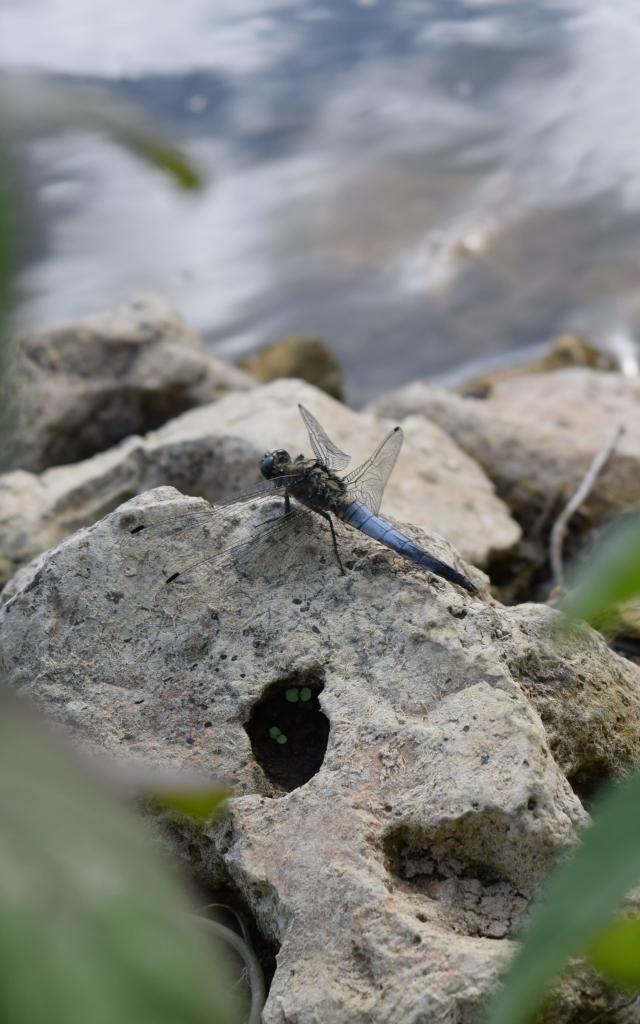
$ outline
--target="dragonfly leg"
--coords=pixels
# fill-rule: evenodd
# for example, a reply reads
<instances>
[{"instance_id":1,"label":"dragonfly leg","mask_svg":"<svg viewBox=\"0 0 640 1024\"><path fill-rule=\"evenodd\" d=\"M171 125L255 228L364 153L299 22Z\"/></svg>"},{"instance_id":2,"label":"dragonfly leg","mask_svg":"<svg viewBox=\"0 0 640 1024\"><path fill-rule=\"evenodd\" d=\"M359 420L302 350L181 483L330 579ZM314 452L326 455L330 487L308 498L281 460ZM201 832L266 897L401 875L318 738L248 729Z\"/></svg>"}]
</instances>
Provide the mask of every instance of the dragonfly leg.
<instances>
[{"instance_id":1,"label":"dragonfly leg","mask_svg":"<svg viewBox=\"0 0 640 1024\"><path fill-rule=\"evenodd\" d=\"M346 575L346 573L340 557L337 540L332 518L329 512L325 511L317 510L319 515L328 521L331 530L334 552L342 575Z\"/></svg>"}]
</instances>

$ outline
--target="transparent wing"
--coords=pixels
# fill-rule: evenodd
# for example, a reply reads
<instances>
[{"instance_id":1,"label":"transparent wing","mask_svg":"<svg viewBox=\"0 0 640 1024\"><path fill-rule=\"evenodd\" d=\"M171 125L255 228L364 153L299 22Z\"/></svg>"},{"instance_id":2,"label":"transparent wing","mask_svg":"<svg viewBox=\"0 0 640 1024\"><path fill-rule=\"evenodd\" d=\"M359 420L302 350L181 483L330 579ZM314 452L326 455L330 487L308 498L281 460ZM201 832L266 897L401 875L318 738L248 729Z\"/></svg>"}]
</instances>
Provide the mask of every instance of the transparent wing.
<instances>
[{"instance_id":1,"label":"transparent wing","mask_svg":"<svg viewBox=\"0 0 640 1024\"><path fill-rule=\"evenodd\" d=\"M362 464L344 478L350 496L366 505L376 515L381 506L384 489L394 467L403 442L403 433L400 427L395 427L386 437L371 456Z\"/></svg>"},{"instance_id":2,"label":"transparent wing","mask_svg":"<svg viewBox=\"0 0 640 1024\"><path fill-rule=\"evenodd\" d=\"M324 429L316 419L306 408L299 404L299 410L308 432L310 443L317 460L328 469L334 471L339 471L347 467L350 461L350 456L340 450L329 438Z\"/></svg>"},{"instance_id":3,"label":"transparent wing","mask_svg":"<svg viewBox=\"0 0 640 1024\"><path fill-rule=\"evenodd\" d=\"M283 496L270 486L221 505L211 506L202 499L196 499L189 509L168 515L136 517L129 513L121 525L127 529L125 553L134 559L147 558L150 552L165 583L187 585L203 581L215 591L217 581L229 571L241 576L251 574L256 565L266 568L281 567L285 551L290 559L300 547L312 540L313 524L322 525L314 513L292 500L289 513L285 511ZM299 580L305 571L303 563L298 563L293 578Z\"/></svg>"}]
</instances>

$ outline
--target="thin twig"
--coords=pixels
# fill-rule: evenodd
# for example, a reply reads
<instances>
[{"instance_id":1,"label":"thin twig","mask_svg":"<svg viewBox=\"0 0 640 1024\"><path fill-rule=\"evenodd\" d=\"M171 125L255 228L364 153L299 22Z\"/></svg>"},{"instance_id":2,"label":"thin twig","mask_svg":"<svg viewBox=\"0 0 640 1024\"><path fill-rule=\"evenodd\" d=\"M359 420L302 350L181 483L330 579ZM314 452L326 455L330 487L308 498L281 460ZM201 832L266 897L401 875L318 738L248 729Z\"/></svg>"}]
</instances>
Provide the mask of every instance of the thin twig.
<instances>
[{"instance_id":1,"label":"thin twig","mask_svg":"<svg viewBox=\"0 0 640 1024\"><path fill-rule=\"evenodd\" d=\"M565 581L563 559L563 546L568 524L574 514L587 498L613 452L625 429L623 425L618 425L610 441L595 457L576 491L556 520L550 534L550 561L554 585L562 589Z\"/></svg>"}]
</instances>

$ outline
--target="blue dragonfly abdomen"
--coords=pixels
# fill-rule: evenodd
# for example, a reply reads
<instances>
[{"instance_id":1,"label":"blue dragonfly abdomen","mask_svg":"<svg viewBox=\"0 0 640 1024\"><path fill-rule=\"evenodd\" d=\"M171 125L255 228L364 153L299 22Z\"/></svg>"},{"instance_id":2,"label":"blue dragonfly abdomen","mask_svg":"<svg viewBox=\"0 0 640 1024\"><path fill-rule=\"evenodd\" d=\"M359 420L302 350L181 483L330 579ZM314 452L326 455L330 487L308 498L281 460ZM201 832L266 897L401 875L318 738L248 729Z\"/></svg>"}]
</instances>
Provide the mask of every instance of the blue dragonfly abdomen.
<instances>
[{"instance_id":1,"label":"blue dragonfly abdomen","mask_svg":"<svg viewBox=\"0 0 640 1024\"><path fill-rule=\"evenodd\" d=\"M425 551L394 527L376 515L362 503L358 501L352 501L341 509L336 509L335 513L342 521L364 533L427 571L430 571L462 587L472 594L477 593L477 589L471 581L452 567Z\"/></svg>"}]
</instances>

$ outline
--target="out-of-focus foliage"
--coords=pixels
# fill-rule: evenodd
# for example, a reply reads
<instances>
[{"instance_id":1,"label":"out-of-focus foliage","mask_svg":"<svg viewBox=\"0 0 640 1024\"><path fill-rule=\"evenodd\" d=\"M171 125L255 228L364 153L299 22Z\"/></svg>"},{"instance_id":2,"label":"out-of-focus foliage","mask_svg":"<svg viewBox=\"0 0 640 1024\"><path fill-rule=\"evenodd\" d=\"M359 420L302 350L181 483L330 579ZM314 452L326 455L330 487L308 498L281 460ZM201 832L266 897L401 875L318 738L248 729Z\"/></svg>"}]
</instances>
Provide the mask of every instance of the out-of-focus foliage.
<instances>
[{"instance_id":1,"label":"out-of-focus foliage","mask_svg":"<svg viewBox=\"0 0 640 1024\"><path fill-rule=\"evenodd\" d=\"M614 922L601 932L589 948L588 955L592 963L604 975L617 984L640 991L640 919L636 917L622 918Z\"/></svg>"},{"instance_id":2,"label":"out-of-focus foliage","mask_svg":"<svg viewBox=\"0 0 640 1024\"><path fill-rule=\"evenodd\" d=\"M157 791L153 798L153 803L163 809L187 816L201 822L206 822L220 810L223 803L230 793L223 788L215 785L207 786L190 786L186 784L182 786L176 783L171 789L163 787Z\"/></svg>"},{"instance_id":3,"label":"out-of-focus foliage","mask_svg":"<svg viewBox=\"0 0 640 1024\"><path fill-rule=\"evenodd\" d=\"M138 822L130 818L39 724L0 691L0 1019L17 1024L87 1024L191 1024L229 1023L239 1019L228 978L189 912L187 903Z\"/></svg>"},{"instance_id":4,"label":"out-of-focus foliage","mask_svg":"<svg viewBox=\"0 0 640 1024\"><path fill-rule=\"evenodd\" d=\"M7 692L0 678L0 1019L18 1024L164 1024L235 1024L242 1019L228 974L189 908L186 898L140 824L128 815L46 729ZM4 374L12 280L15 264L19 201L8 156L5 110L0 111L0 395ZM119 136L187 187L198 185L198 174L177 150L156 138L143 138L126 123ZM209 817L226 795L218 786L188 794L179 789L155 795L182 812ZM4 424L0 416L0 445Z\"/></svg>"},{"instance_id":5,"label":"out-of-focus foliage","mask_svg":"<svg viewBox=\"0 0 640 1024\"><path fill-rule=\"evenodd\" d=\"M103 88L81 84L73 84L46 76L5 72L0 75L0 117L8 137L18 139L70 131L100 131L112 137L123 146L169 175L182 188L191 190L200 188L204 183L203 175L190 158L139 108L128 102L117 99Z\"/></svg>"},{"instance_id":6,"label":"out-of-focus foliage","mask_svg":"<svg viewBox=\"0 0 640 1024\"><path fill-rule=\"evenodd\" d=\"M596 627L605 628L615 615L618 605L640 595L640 515L633 515L610 532L577 579L575 588L566 604L566 611L571 619L584 619Z\"/></svg>"},{"instance_id":7,"label":"out-of-focus foliage","mask_svg":"<svg viewBox=\"0 0 640 1024\"><path fill-rule=\"evenodd\" d=\"M628 891L640 877L640 772L618 784L601 802L594 815L593 823L570 859L559 867L553 875L525 933L523 944L490 1007L489 1024L524 1024L533 1017L542 1004L549 987L561 972L569 958L590 951L594 964L603 967L612 979L638 977L640 973L640 946L636 931L603 931ZM630 971L629 960L635 955L635 975Z\"/></svg>"}]
</instances>

